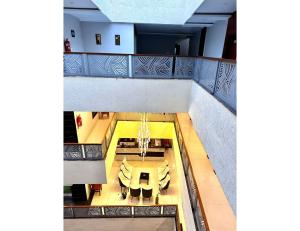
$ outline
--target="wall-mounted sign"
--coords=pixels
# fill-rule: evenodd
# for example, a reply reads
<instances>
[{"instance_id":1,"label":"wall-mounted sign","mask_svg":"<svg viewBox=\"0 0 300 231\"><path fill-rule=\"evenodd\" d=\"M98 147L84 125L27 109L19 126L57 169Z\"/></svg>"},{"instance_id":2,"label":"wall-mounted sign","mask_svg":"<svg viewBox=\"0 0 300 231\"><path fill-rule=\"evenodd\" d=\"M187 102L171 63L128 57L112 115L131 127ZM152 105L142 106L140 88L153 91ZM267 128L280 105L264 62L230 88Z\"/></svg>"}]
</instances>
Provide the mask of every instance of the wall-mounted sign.
<instances>
[{"instance_id":1,"label":"wall-mounted sign","mask_svg":"<svg viewBox=\"0 0 300 231\"><path fill-rule=\"evenodd\" d=\"M95 34L96 42L97 45L100 45L101 43L101 34Z\"/></svg>"},{"instance_id":2,"label":"wall-mounted sign","mask_svg":"<svg viewBox=\"0 0 300 231\"><path fill-rule=\"evenodd\" d=\"M120 35L115 35L115 45L120 45Z\"/></svg>"},{"instance_id":3,"label":"wall-mounted sign","mask_svg":"<svg viewBox=\"0 0 300 231\"><path fill-rule=\"evenodd\" d=\"M75 37L75 32L72 28L71 32L71 36L74 37Z\"/></svg>"}]
</instances>

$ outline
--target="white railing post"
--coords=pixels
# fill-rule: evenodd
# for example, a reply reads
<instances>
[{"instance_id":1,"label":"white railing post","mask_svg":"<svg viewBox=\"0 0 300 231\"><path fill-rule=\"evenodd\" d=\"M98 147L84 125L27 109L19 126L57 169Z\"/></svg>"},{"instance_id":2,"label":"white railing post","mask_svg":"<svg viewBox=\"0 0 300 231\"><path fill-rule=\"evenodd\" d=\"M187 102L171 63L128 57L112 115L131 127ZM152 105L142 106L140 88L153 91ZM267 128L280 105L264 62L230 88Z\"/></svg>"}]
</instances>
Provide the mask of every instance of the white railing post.
<instances>
[{"instance_id":1,"label":"white railing post","mask_svg":"<svg viewBox=\"0 0 300 231\"><path fill-rule=\"evenodd\" d=\"M133 70L132 65L132 55L129 55L128 58L129 58L128 61L129 77L132 77L132 72L133 72L132 68Z\"/></svg>"}]
</instances>

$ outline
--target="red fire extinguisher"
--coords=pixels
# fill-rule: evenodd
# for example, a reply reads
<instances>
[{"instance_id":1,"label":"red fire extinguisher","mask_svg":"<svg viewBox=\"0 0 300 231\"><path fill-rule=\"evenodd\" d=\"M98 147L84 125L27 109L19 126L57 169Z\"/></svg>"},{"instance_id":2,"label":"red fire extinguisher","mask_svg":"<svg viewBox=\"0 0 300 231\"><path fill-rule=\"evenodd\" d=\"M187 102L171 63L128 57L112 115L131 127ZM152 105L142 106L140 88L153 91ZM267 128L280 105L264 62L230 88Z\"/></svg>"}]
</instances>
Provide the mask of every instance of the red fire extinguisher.
<instances>
[{"instance_id":1,"label":"red fire extinguisher","mask_svg":"<svg viewBox=\"0 0 300 231\"><path fill-rule=\"evenodd\" d=\"M76 118L76 123L78 128L82 126L82 119L80 115L77 115Z\"/></svg>"},{"instance_id":2,"label":"red fire extinguisher","mask_svg":"<svg viewBox=\"0 0 300 231\"><path fill-rule=\"evenodd\" d=\"M71 46L70 41L66 38L64 41L64 46L65 52L71 52Z\"/></svg>"}]
</instances>

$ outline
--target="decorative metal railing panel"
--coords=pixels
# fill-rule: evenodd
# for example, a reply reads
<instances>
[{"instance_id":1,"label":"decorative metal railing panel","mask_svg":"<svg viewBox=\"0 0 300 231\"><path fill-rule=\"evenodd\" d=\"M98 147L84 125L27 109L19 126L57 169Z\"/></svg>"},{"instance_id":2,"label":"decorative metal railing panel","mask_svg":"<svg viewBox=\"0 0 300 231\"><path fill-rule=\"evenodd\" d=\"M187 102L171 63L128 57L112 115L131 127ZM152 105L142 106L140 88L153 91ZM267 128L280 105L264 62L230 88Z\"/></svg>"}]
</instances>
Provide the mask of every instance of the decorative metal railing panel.
<instances>
[{"instance_id":1,"label":"decorative metal railing panel","mask_svg":"<svg viewBox=\"0 0 300 231\"><path fill-rule=\"evenodd\" d=\"M107 206L109 207L104 207L104 214L107 216L113 217L116 216L114 217L131 216L132 214L131 207L129 206L124 206L120 207L114 206Z\"/></svg>"},{"instance_id":2,"label":"decorative metal railing panel","mask_svg":"<svg viewBox=\"0 0 300 231\"><path fill-rule=\"evenodd\" d=\"M84 66L83 55L81 54L65 54L64 57L64 75L68 76L81 75L85 75L85 70Z\"/></svg>"},{"instance_id":3,"label":"decorative metal railing panel","mask_svg":"<svg viewBox=\"0 0 300 231\"><path fill-rule=\"evenodd\" d=\"M91 217L89 218L101 217L103 216L101 207L74 207L73 209L74 217L77 218L86 218Z\"/></svg>"},{"instance_id":4,"label":"decorative metal railing panel","mask_svg":"<svg viewBox=\"0 0 300 231\"><path fill-rule=\"evenodd\" d=\"M87 145L83 145L84 149L85 157L87 160L99 160L103 159L102 156L102 152L101 145L99 144L85 144Z\"/></svg>"},{"instance_id":5,"label":"decorative metal railing panel","mask_svg":"<svg viewBox=\"0 0 300 231\"><path fill-rule=\"evenodd\" d=\"M191 202L192 208L195 209L197 201L198 201L196 188L194 180L191 169L190 165L187 172L187 184L190 198Z\"/></svg>"},{"instance_id":6,"label":"decorative metal railing panel","mask_svg":"<svg viewBox=\"0 0 300 231\"><path fill-rule=\"evenodd\" d=\"M236 64L233 63L219 62L214 93L214 96L223 102L236 112Z\"/></svg>"},{"instance_id":7,"label":"decorative metal railing panel","mask_svg":"<svg viewBox=\"0 0 300 231\"><path fill-rule=\"evenodd\" d=\"M183 79L192 79L204 88L227 107L234 113L236 112L236 64L219 59L200 57L162 56L132 55L132 61L129 67L129 59L130 55L114 54L96 54L85 53L81 54L75 53L64 54L64 72L65 76L75 76L120 77L148 78L153 79L159 78L164 79L176 78ZM109 144L109 138L106 143Z\"/></svg>"},{"instance_id":8,"label":"decorative metal railing panel","mask_svg":"<svg viewBox=\"0 0 300 231\"><path fill-rule=\"evenodd\" d=\"M79 160L102 160L103 158L102 153L102 149L101 144L64 144L64 160L70 160L74 161Z\"/></svg>"},{"instance_id":9,"label":"decorative metal railing panel","mask_svg":"<svg viewBox=\"0 0 300 231\"><path fill-rule=\"evenodd\" d=\"M195 58L187 57L176 57L175 68L174 77L179 78L181 78L192 79L194 75L194 70Z\"/></svg>"},{"instance_id":10,"label":"decorative metal railing panel","mask_svg":"<svg viewBox=\"0 0 300 231\"><path fill-rule=\"evenodd\" d=\"M199 201L197 201L196 208L194 210L193 214L196 226L197 231L206 231L205 223L201 212Z\"/></svg>"},{"instance_id":11,"label":"decorative metal railing panel","mask_svg":"<svg viewBox=\"0 0 300 231\"><path fill-rule=\"evenodd\" d=\"M128 77L129 75L129 60L128 55L107 55L89 54L87 58L88 61L89 73L92 76L96 76L115 77Z\"/></svg>"},{"instance_id":12,"label":"decorative metal railing panel","mask_svg":"<svg viewBox=\"0 0 300 231\"><path fill-rule=\"evenodd\" d=\"M187 155L187 152L184 143L182 143L182 149L180 152L182 159L185 176L186 182L187 184L190 201L192 207L194 220L195 221L196 229L198 231L206 231L206 229L199 202L199 200L196 187L195 182L189 162ZM177 137L182 139L182 134L181 134L177 118L176 117L175 122L174 121Z\"/></svg>"},{"instance_id":13,"label":"decorative metal railing panel","mask_svg":"<svg viewBox=\"0 0 300 231\"><path fill-rule=\"evenodd\" d=\"M163 214L166 215L171 216L175 216L177 211L177 207L173 205L165 205L167 206L163 206Z\"/></svg>"},{"instance_id":14,"label":"decorative metal railing panel","mask_svg":"<svg viewBox=\"0 0 300 231\"><path fill-rule=\"evenodd\" d=\"M156 217L154 216L161 217L177 217L177 205L154 205L152 206L82 206L78 206L64 207L64 218L80 218L115 217Z\"/></svg>"},{"instance_id":15,"label":"decorative metal railing panel","mask_svg":"<svg viewBox=\"0 0 300 231\"><path fill-rule=\"evenodd\" d=\"M172 76L172 69L173 57L153 56L133 56L133 61L132 72L134 77L143 77L162 78L171 78Z\"/></svg>"},{"instance_id":16,"label":"decorative metal railing panel","mask_svg":"<svg viewBox=\"0 0 300 231\"><path fill-rule=\"evenodd\" d=\"M178 213L178 205L165 205L143 206L111 206L70 206L64 207L64 219L90 218L94 219L109 218L114 218L118 217L127 218L150 217L166 217L175 219L176 231L181 231L180 221Z\"/></svg>"},{"instance_id":17,"label":"decorative metal railing panel","mask_svg":"<svg viewBox=\"0 0 300 231\"><path fill-rule=\"evenodd\" d=\"M195 64L195 69L194 80L201 85L208 91L211 93L213 93L215 85L216 76L218 67L218 61L216 60L211 60L199 58L197 58Z\"/></svg>"},{"instance_id":18,"label":"decorative metal railing panel","mask_svg":"<svg viewBox=\"0 0 300 231\"><path fill-rule=\"evenodd\" d=\"M83 154L81 145L74 144L65 144L64 147L64 160L82 160L83 158Z\"/></svg>"},{"instance_id":19,"label":"decorative metal railing panel","mask_svg":"<svg viewBox=\"0 0 300 231\"><path fill-rule=\"evenodd\" d=\"M159 206L135 206L134 209L134 215L137 217L145 217L149 216L147 217L161 216L161 207Z\"/></svg>"},{"instance_id":20,"label":"decorative metal railing panel","mask_svg":"<svg viewBox=\"0 0 300 231\"><path fill-rule=\"evenodd\" d=\"M189 174L188 173L188 170L189 164L187 155L186 150L184 145L183 145L181 153L183 166L184 168L185 175Z\"/></svg>"}]
</instances>

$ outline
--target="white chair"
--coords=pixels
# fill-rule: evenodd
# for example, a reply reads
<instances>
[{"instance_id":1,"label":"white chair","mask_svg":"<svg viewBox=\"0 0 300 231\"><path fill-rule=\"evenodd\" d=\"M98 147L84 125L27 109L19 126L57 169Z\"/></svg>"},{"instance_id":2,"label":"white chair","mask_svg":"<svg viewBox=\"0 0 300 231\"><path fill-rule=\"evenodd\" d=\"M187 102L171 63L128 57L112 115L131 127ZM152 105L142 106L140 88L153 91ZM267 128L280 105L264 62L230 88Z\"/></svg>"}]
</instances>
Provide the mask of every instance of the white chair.
<instances>
[{"instance_id":1,"label":"white chair","mask_svg":"<svg viewBox=\"0 0 300 231\"><path fill-rule=\"evenodd\" d=\"M126 169L130 172L132 172L133 167L128 163L126 159L125 158L122 162L122 163Z\"/></svg>"},{"instance_id":2,"label":"white chair","mask_svg":"<svg viewBox=\"0 0 300 231\"><path fill-rule=\"evenodd\" d=\"M126 178L129 180L131 179L131 175L132 175L130 171L127 170L124 166L123 164L121 167L121 171L125 177Z\"/></svg>"},{"instance_id":3,"label":"white chair","mask_svg":"<svg viewBox=\"0 0 300 231\"><path fill-rule=\"evenodd\" d=\"M129 188L130 184L130 180L125 177L122 172L119 172L118 177L120 181L125 187Z\"/></svg>"},{"instance_id":4,"label":"white chair","mask_svg":"<svg viewBox=\"0 0 300 231\"><path fill-rule=\"evenodd\" d=\"M170 170L168 166L163 170L163 171L158 173L158 177L159 181L162 181L166 176L169 172Z\"/></svg>"},{"instance_id":5,"label":"white chair","mask_svg":"<svg viewBox=\"0 0 300 231\"><path fill-rule=\"evenodd\" d=\"M158 167L158 173L160 173L165 170L165 169L168 165L168 161L167 160L163 160L165 161Z\"/></svg>"},{"instance_id":6,"label":"white chair","mask_svg":"<svg viewBox=\"0 0 300 231\"><path fill-rule=\"evenodd\" d=\"M164 190L168 191L166 190L168 189L170 182L170 175L168 174L165 179L160 182L159 185L159 190L162 192Z\"/></svg>"}]
</instances>

